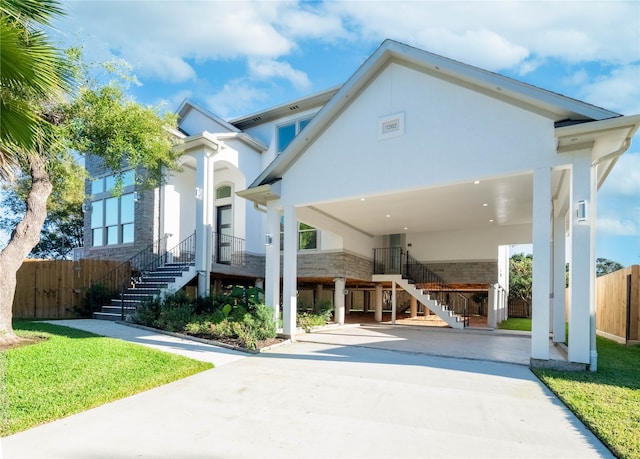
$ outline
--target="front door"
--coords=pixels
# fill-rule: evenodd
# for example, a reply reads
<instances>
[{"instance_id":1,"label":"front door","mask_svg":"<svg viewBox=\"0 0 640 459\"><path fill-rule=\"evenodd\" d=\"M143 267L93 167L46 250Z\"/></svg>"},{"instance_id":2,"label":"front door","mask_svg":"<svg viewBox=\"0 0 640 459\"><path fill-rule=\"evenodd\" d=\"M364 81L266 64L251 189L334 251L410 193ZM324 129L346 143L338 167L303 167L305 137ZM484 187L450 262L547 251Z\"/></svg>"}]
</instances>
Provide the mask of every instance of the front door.
<instances>
[{"instance_id":1,"label":"front door","mask_svg":"<svg viewBox=\"0 0 640 459\"><path fill-rule=\"evenodd\" d=\"M217 207L216 252L216 263L231 264L233 231L232 226L232 205L226 205Z\"/></svg>"}]
</instances>

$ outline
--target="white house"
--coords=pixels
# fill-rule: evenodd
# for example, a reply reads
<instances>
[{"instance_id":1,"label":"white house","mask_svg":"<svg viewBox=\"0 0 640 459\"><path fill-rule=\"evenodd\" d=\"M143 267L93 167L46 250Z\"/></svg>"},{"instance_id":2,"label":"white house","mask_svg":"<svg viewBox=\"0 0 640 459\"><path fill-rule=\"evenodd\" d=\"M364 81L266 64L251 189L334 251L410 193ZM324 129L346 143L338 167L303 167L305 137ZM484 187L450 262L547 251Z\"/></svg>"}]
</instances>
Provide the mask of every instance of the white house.
<instances>
[{"instance_id":1,"label":"white house","mask_svg":"<svg viewBox=\"0 0 640 459\"><path fill-rule=\"evenodd\" d=\"M90 159L92 211L86 214L85 256L125 258L159 240L168 249L194 239L195 271L190 271L201 295L208 292L212 284L230 282L264 285L267 305L282 307L283 333L294 336L297 303L332 299L337 323L355 304L381 318L383 297L389 300L395 318L400 291L409 298L413 312L418 302L444 318L453 327L465 326L453 297L469 298L469 292L489 292L489 325L504 319L508 280L508 245L532 243L534 257L532 363L549 360L549 333L554 341L564 342L564 322L569 322L569 361L596 367L594 301L596 192L640 125L640 117L619 114L387 39L343 86L228 122L187 100L179 109L179 136L184 137L183 169L158 190L136 193L132 182L117 199L108 194L110 173ZM565 262L570 263L570 317L565 317ZM570 244L571 259L565 260L566 244Z\"/></svg>"}]
</instances>

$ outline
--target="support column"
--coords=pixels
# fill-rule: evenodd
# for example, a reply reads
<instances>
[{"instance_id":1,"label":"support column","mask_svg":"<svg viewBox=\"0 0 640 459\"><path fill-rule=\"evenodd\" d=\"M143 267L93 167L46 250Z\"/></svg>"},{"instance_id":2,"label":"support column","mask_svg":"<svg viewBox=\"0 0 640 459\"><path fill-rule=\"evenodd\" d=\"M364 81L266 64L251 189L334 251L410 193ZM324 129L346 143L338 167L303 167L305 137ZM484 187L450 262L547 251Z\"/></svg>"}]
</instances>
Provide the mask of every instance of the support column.
<instances>
[{"instance_id":1,"label":"support column","mask_svg":"<svg viewBox=\"0 0 640 459\"><path fill-rule=\"evenodd\" d=\"M591 230L595 223L595 214L591 205L596 196L592 194L591 179L591 160L588 152L574 154L571 182L570 225L571 255L569 279L570 279L571 303L569 322L569 362L590 364L591 322L591 303L594 299L591 294L595 274L592 266L595 262L595 253L591 239ZM585 208L586 212L584 221L579 221L579 201L585 201Z\"/></svg>"},{"instance_id":2,"label":"support column","mask_svg":"<svg viewBox=\"0 0 640 459\"><path fill-rule=\"evenodd\" d=\"M198 275L198 281L197 292L198 296L208 296L210 292L211 250L211 233L214 222L214 188L213 163L210 158L211 152L203 150L193 155L196 160L196 187L194 191L196 199L196 245L195 264Z\"/></svg>"},{"instance_id":3,"label":"support column","mask_svg":"<svg viewBox=\"0 0 640 459\"><path fill-rule=\"evenodd\" d=\"M393 280L392 283L392 308L391 319L391 323L395 325L396 321L397 307L397 297L396 284Z\"/></svg>"},{"instance_id":4,"label":"support column","mask_svg":"<svg viewBox=\"0 0 640 459\"><path fill-rule=\"evenodd\" d=\"M417 300L415 297L411 296L410 301L410 317L412 318L416 318L417 316Z\"/></svg>"},{"instance_id":5,"label":"support column","mask_svg":"<svg viewBox=\"0 0 640 459\"><path fill-rule=\"evenodd\" d=\"M280 305L280 282L281 276L280 265L281 261L280 238L280 212L278 206L278 201L269 201L267 204L267 234L264 238L270 238L270 244L266 246L265 273L265 304L273 308L273 315L275 323L278 324Z\"/></svg>"},{"instance_id":6,"label":"support column","mask_svg":"<svg viewBox=\"0 0 640 459\"><path fill-rule=\"evenodd\" d=\"M284 239L283 262L283 334L295 339L296 323L297 293L297 254L298 232L297 213L295 207L289 204L284 207Z\"/></svg>"},{"instance_id":7,"label":"support column","mask_svg":"<svg viewBox=\"0 0 640 459\"><path fill-rule=\"evenodd\" d=\"M345 315L345 278L334 278L334 322L341 325L344 325Z\"/></svg>"},{"instance_id":8,"label":"support column","mask_svg":"<svg viewBox=\"0 0 640 459\"><path fill-rule=\"evenodd\" d=\"M551 168L541 168L534 171L533 184L533 222L532 229L533 251L532 296L532 320L531 359L549 360L549 332L551 283L550 279L551 261L550 251L551 235L552 200L551 191Z\"/></svg>"},{"instance_id":9,"label":"support column","mask_svg":"<svg viewBox=\"0 0 640 459\"><path fill-rule=\"evenodd\" d=\"M375 289L375 311L374 316L376 322L382 322L382 318L383 316L382 312L383 308L383 288L382 284L376 284Z\"/></svg>"},{"instance_id":10,"label":"support column","mask_svg":"<svg viewBox=\"0 0 640 459\"><path fill-rule=\"evenodd\" d=\"M487 320L489 328L497 328L497 311L498 305L497 284L493 284L488 287L487 310Z\"/></svg>"},{"instance_id":11,"label":"support column","mask_svg":"<svg viewBox=\"0 0 640 459\"><path fill-rule=\"evenodd\" d=\"M552 309L553 313L553 328L553 341L559 343L565 343L566 339L565 334L565 301L566 279L565 254L565 220L564 215L554 216L553 237L553 305Z\"/></svg>"}]
</instances>

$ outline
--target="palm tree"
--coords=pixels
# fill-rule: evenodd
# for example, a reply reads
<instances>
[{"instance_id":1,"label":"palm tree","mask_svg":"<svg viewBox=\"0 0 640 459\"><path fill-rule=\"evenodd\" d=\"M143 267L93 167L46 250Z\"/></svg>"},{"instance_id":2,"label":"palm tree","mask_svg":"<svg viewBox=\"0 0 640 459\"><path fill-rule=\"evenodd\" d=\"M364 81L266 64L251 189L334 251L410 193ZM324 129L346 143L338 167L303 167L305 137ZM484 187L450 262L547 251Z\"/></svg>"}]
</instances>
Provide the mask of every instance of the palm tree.
<instances>
[{"instance_id":1,"label":"palm tree","mask_svg":"<svg viewBox=\"0 0 640 459\"><path fill-rule=\"evenodd\" d=\"M0 4L0 80L0 169L0 179L5 179L11 176L12 169L18 164L18 160L28 152L33 152L36 148L36 141L39 131L46 128L48 124L41 114L40 108L43 101L68 88L70 79L63 56L60 51L51 45L46 35L39 27L48 26L52 17L63 14L58 2L54 0L3 0Z\"/></svg>"},{"instance_id":2,"label":"palm tree","mask_svg":"<svg viewBox=\"0 0 640 459\"><path fill-rule=\"evenodd\" d=\"M40 231L47 214L46 204L52 188L47 168L47 158L53 150L54 127L47 119L46 104L69 87L71 79L63 54L51 45L42 27L49 25L52 17L62 14L59 3L53 0L1 0L0 7L0 110L0 179L10 178L15 168L19 167L31 176L31 186L26 201L26 211L22 220L17 224L6 247L0 252L0 347L19 341L12 328L12 306L16 284L16 274L24 259L39 240Z\"/></svg>"}]
</instances>

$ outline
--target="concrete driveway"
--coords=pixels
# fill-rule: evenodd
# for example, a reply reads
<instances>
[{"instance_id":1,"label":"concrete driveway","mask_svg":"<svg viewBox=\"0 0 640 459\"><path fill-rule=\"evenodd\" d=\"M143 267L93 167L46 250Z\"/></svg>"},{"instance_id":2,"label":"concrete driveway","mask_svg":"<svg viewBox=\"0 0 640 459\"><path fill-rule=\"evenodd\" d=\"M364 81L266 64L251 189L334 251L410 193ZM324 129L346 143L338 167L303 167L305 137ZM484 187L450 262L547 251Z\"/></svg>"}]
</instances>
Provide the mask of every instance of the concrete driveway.
<instances>
[{"instance_id":1,"label":"concrete driveway","mask_svg":"<svg viewBox=\"0 0 640 459\"><path fill-rule=\"evenodd\" d=\"M567 458L614 457L533 375L526 366L489 361L442 357L415 352L330 343L295 342L255 356L237 356L214 369L95 409L2 439L4 458L264 458L276 457L315 458L342 457L389 458L393 457L502 458L531 457ZM180 347L171 343L168 348Z\"/></svg>"}]
</instances>

